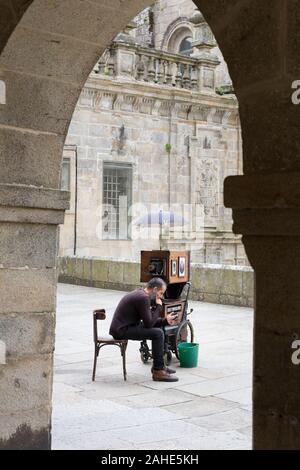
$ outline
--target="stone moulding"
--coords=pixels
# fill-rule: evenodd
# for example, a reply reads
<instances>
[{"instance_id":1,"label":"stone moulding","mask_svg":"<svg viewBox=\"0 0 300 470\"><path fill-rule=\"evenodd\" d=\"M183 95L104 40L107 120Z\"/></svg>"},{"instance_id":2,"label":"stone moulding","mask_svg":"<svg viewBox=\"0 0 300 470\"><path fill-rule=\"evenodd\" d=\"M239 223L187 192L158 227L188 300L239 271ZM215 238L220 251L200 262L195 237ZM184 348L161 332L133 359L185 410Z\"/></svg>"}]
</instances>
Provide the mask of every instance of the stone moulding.
<instances>
[{"instance_id":1,"label":"stone moulding","mask_svg":"<svg viewBox=\"0 0 300 470\"><path fill-rule=\"evenodd\" d=\"M144 90L140 90L143 94L136 91L113 90L86 87L82 92L78 105L80 108L89 108L99 112L106 111L116 111L120 112L144 114L163 117L169 117L171 112L173 117L180 120L198 120L217 125L232 126L237 127L239 114L237 104L229 102L227 108L226 103L219 103L218 100L209 101L193 95L192 99L180 95L176 96L167 94L160 96L154 96L153 91L147 95Z\"/></svg>"},{"instance_id":2,"label":"stone moulding","mask_svg":"<svg viewBox=\"0 0 300 470\"><path fill-rule=\"evenodd\" d=\"M300 171L294 172L286 172L263 174L252 174L240 176L232 176L225 179L225 206L235 209L246 209L250 208L263 209L273 209L296 208L300 209Z\"/></svg>"},{"instance_id":3,"label":"stone moulding","mask_svg":"<svg viewBox=\"0 0 300 470\"><path fill-rule=\"evenodd\" d=\"M60 190L36 187L32 186L20 185L0 184L0 206L35 208L61 210L69 209L69 192Z\"/></svg>"},{"instance_id":4,"label":"stone moulding","mask_svg":"<svg viewBox=\"0 0 300 470\"><path fill-rule=\"evenodd\" d=\"M52 224L57 225L64 222L64 211L69 208L70 193L66 191L42 188L32 186L20 185L0 184L0 222L14 222L33 223Z\"/></svg>"},{"instance_id":5,"label":"stone moulding","mask_svg":"<svg viewBox=\"0 0 300 470\"><path fill-rule=\"evenodd\" d=\"M233 230L235 234L242 234L245 236L265 236L272 235L275 237L281 236L300 237L300 171L294 172L287 172L267 174L253 174L241 176L233 176L225 179L225 207L233 208L233 217L234 221Z\"/></svg>"}]
</instances>

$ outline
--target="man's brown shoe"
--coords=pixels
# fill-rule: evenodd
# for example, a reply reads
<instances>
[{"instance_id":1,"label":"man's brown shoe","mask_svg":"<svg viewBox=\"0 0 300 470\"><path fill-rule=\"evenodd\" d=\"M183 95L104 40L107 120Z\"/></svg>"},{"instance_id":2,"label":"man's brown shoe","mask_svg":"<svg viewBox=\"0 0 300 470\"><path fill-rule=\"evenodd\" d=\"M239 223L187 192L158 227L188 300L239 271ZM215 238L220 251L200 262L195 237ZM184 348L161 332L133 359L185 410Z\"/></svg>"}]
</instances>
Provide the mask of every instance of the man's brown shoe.
<instances>
[{"instance_id":1,"label":"man's brown shoe","mask_svg":"<svg viewBox=\"0 0 300 470\"><path fill-rule=\"evenodd\" d=\"M177 371L168 367L165 367L165 370L170 374L175 374L176 372ZM154 368L152 366L151 371L153 373Z\"/></svg>"},{"instance_id":2,"label":"man's brown shoe","mask_svg":"<svg viewBox=\"0 0 300 470\"><path fill-rule=\"evenodd\" d=\"M169 374L165 369L160 370L156 370L154 368L152 373L153 381L170 382L177 382L178 380L178 378L174 376Z\"/></svg>"}]
</instances>

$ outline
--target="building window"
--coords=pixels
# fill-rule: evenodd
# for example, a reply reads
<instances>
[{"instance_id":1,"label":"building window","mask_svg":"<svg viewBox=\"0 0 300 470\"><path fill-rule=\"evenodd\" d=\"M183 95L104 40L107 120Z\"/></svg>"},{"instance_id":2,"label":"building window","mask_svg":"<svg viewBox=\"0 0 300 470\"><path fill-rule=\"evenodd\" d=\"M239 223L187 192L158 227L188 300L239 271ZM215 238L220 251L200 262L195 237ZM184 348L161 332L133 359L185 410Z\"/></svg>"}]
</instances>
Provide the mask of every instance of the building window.
<instances>
[{"instance_id":1,"label":"building window","mask_svg":"<svg viewBox=\"0 0 300 470\"><path fill-rule=\"evenodd\" d=\"M61 190L68 191L70 191L70 171L71 167L70 162L70 158L63 158L62 168L61 179Z\"/></svg>"},{"instance_id":2,"label":"building window","mask_svg":"<svg viewBox=\"0 0 300 470\"><path fill-rule=\"evenodd\" d=\"M104 163L103 172L103 238L113 240L123 240L130 239L129 226L130 224L129 211L132 201L132 166L125 164Z\"/></svg>"},{"instance_id":3,"label":"building window","mask_svg":"<svg viewBox=\"0 0 300 470\"><path fill-rule=\"evenodd\" d=\"M181 42L179 48L179 53L186 56L191 56L192 52L193 54L192 37L185 37Z\"/></svg>"}]
</instances>

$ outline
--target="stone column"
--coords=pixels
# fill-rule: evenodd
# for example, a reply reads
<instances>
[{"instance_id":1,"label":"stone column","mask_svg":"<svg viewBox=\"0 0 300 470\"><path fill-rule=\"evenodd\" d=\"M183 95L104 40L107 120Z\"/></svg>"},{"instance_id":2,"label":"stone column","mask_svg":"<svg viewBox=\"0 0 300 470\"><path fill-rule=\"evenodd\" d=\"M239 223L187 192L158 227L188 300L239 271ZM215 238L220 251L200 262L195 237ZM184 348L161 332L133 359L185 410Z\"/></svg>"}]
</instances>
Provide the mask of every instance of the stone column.
<instances>
[{"instance_id":1,"label":"stone column","mask_svg":"<svg viewBox=\"0 0 300 470\"><path fill-rule=\"evenodd\" d=\"M289 173L258 174L230 177L225 182L225 206L233 208L234 230L235 234L243 234L243 241L250 261L255 271L256 290L255 307L254 359L254 388L253 393L254 449L300 449L300 395L299 391L300 367L292 363L293 342L300 339L300 189L300 172Z\"/></svg>"},{"instance_id":2,"label":"stone column","mask_svg":"<svg viewBox=\"0 0 300 470\"><path fill-rule=\"evenodd\" d=\"M50 430L51 423L52 365L53 360L57 278L56 263L58 240L58 225L64 222L64 210L68 207L69 193L53 189L45 189L26 185L0 184L0 339L1 343L0 370L0 449L49 449L51 444Z\"/></svg>"}]
</instances>

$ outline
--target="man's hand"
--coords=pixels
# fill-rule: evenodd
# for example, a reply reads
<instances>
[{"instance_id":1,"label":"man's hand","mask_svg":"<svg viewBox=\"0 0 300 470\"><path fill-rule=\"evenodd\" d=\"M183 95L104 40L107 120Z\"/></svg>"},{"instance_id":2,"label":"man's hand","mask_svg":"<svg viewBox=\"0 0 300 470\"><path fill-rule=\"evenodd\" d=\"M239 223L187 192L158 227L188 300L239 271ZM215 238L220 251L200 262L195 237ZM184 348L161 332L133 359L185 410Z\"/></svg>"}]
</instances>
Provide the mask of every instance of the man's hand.
<instances>
[{"instance_id":1,"label":"man's hand","mask_svg":"<svg viewBox=\"0 0 300 470\"><path fill-rule=\"evenodd\" d=\"M167 314L166 317L167 321L170 326L174 326L178 324L179 323L179 319L178 315L176 316L175 316L171 314Z\"/></svg>"}]
</instances>

